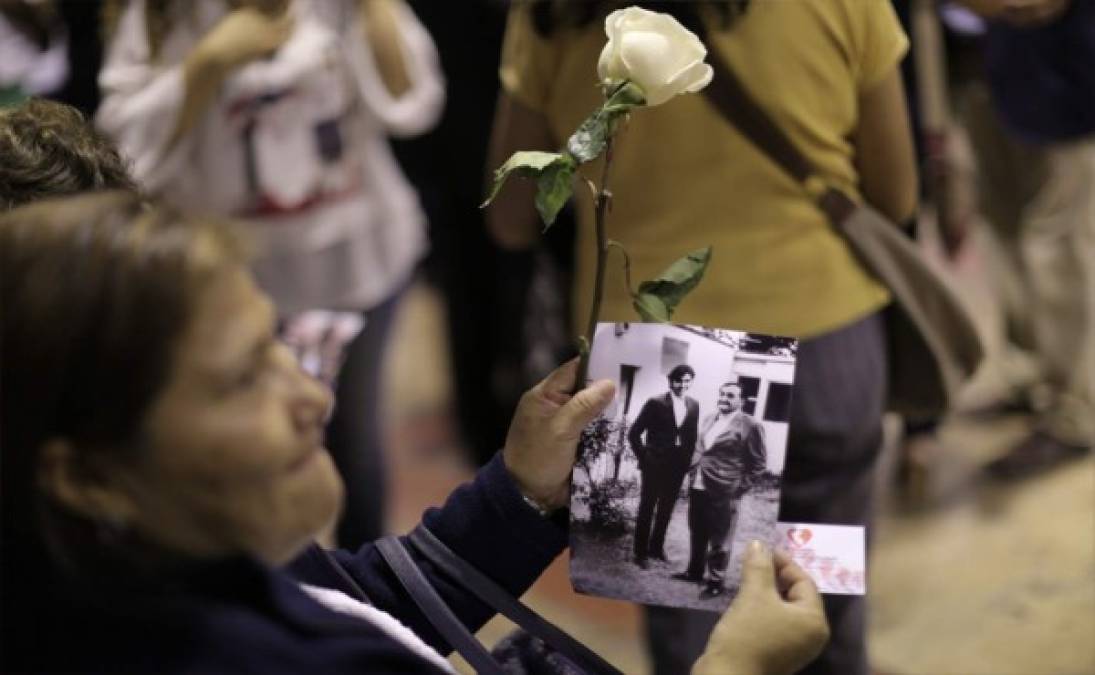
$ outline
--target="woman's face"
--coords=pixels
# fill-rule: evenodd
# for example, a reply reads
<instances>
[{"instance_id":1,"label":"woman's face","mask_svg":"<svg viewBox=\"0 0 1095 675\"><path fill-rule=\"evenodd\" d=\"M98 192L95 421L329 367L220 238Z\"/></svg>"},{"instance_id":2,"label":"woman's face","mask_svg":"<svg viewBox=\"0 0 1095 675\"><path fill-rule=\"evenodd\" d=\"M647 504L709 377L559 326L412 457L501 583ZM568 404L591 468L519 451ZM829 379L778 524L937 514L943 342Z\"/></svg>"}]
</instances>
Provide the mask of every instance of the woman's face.
<instances>
[{"instance_id":1,"label":"woman's face","mask_svg":"<svg viewBox=\"0 0 1095 675\"><path fill-rule=\"evenodd\" d=\"M131 523L141 534L170 548L202 557L247 552L276 565L288 560L336 517L342 500L342 484L322 443L324 426L333 399L328 390L303 372L287 348L275 339L275 313L269 300L257 289L245 268L236 267L219 274L201 293L189 327L177 346L175 363L168 382L148 414L137 460L124 468L124 486L134 507Z\"/></svg>"}]
</instances>

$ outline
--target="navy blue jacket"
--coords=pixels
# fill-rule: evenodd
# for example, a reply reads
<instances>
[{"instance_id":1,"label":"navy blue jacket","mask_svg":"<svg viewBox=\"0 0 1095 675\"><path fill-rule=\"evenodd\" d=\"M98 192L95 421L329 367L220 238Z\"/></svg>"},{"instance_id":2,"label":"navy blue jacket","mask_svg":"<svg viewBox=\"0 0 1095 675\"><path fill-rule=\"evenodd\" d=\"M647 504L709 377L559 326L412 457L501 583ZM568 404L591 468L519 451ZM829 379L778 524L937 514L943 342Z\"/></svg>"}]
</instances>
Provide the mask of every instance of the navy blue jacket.
<instances>
[{"instance_id":1,"label":"navy blue jacket","mask_svg":"<svg viewBox=\"0 0 1095 675\"><path fill-rule=\"evenodd\" d=\"M1095 0L1073 0L1064 14L1049 24L1032 28L1014 27L1002 22L990 22L986 38L986 63L988 79L998 108L1006 124L1023 139L1037 143L1067 142L1095 134Z\"/></svg>"},{"instance_id":2,"label":"navy blue jacket","mask_svg":"<svg viewBox=\"0 0 1095 675\"><path fill-rule=\"evenodd\" d=\"M411 602L370 543L356 552L340 551L333 556L343 570L336 569L317 547L308 549L285 570L275 570L244 557L193 566L154 587L137 583L131 589L70 594L57 609L51 635L41 635L41 659L34 670L182 673L368 673L373 674L434 672L432 667L376 627L324 608L299 588L298 581L351 592L342 573L351 575L375 606L395 616L444 655L451 651ZM524 502L498 455L469 483L458 488L442 507L428 510L422 521L449 547L518 597L566 546L565 514L546 520ZM474 632L492 616L494 611L447 582L421 559L420 566L459 617Z\"/></svg>"}]
</instances>

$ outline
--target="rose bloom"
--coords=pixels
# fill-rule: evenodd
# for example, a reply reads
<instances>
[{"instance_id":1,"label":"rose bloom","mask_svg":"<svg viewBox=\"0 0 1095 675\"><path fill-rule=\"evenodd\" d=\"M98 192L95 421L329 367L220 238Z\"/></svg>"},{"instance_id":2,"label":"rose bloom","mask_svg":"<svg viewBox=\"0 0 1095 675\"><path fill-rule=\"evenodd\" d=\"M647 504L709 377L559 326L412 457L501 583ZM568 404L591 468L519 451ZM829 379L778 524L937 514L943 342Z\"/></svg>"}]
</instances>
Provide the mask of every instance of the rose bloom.
<instances>
[{"instance_id":1,"label":"rose bloom","mask_svg":"<svg viewBox=\"0 0 1095 675\"><path fill-rule=\"evenodd\" d=\"M672 16L635 7L615 11L606 18L605 29L609 39L599 58L598 73L603 84L608 88L628 79L643 90L647 106L659 105L679 94L697 92L709 83L713 74L711 66L703 62L708 52L697 36L685 28Z\"/></svg>"}]
</instances>

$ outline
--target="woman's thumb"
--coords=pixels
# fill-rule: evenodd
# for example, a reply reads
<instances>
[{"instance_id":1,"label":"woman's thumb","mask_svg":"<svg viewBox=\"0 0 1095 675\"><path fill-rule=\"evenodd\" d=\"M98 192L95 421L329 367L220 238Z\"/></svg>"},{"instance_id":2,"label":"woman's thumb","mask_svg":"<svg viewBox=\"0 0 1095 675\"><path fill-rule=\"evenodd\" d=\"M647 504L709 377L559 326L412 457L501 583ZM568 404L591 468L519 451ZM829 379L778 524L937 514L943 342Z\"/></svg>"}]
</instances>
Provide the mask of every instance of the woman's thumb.
<instances>
[{"instance_id":1,"label":"woman's thumb","mask_svg":"<svg viewBox=\"0 0 1095 675\"><path fill-rule=\"evenodd\" d=\"M776 593L775 572L772 551L759 540L753 540L748 546L743 558L742 581L740 594L751 594Z\"/></svg>"},{"instance_id":2,"label":"woman's thumb","mask_svg":"<svg viewBox=\"0 0 1095 675\"><path fill-rule=\"evenodd\" d=\"M615 395L615 384L610 380L600 380L579 391L562 407L558 414L558 420L565 436L570 437L577 437L585 427L604 411Z\"/></svg>"}]
</instances>

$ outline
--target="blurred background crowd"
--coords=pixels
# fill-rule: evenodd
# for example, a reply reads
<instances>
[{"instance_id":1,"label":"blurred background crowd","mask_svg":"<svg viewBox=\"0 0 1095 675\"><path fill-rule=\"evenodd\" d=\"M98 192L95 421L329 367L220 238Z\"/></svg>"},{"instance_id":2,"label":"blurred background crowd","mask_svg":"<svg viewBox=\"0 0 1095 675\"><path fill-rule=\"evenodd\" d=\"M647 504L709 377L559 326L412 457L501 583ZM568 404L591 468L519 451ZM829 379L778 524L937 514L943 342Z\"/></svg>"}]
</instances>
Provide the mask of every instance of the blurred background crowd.
<instances>
[{"instance_id":1,"label":"blurred background crowd","mask_svg":"<svg viewBox=\"0 0 1095 675\"><path fill-rule=\"evenodd\" d=\"M716 0L638 4L702 21L743 82L834 181L899 224L967 303L990 355L946 417L903 420L883 412L886 348L878 317L889 296L851 260L810 202L791 195L777 169L694 96L636 116L619 146L612 181L621 198L610 220L639 271L657 271L669 253L715 244L710 277L676 317L685 322L803 338L781 519L870 525L869 602L829 603L835 638L830 661L816 673L1095 673L1095 347L1095 0ZM185 208L242 219L259 248L254 271L277 304L282 335L309 368L338 392L326 441L348 486L346 514L331 539L350 547L402 528L500 449L517 397L570 353L588 307L592 210L579 198L545 237L539 235L530 192L512 184L490 210L481 209L486 175L515 149L556 150L597 100L595 69L604 13L625 2L467 0L0 0L0 110L48 122L64 112L32 101L46 98L76 108L119 149L139 189ZM529 593L532 604L628 672L680 672L703 644L710 622L573 594L562 561ZM605 320L631 321L629 302L616 283L606 300Z\"/></svg>"}]
</instances>

